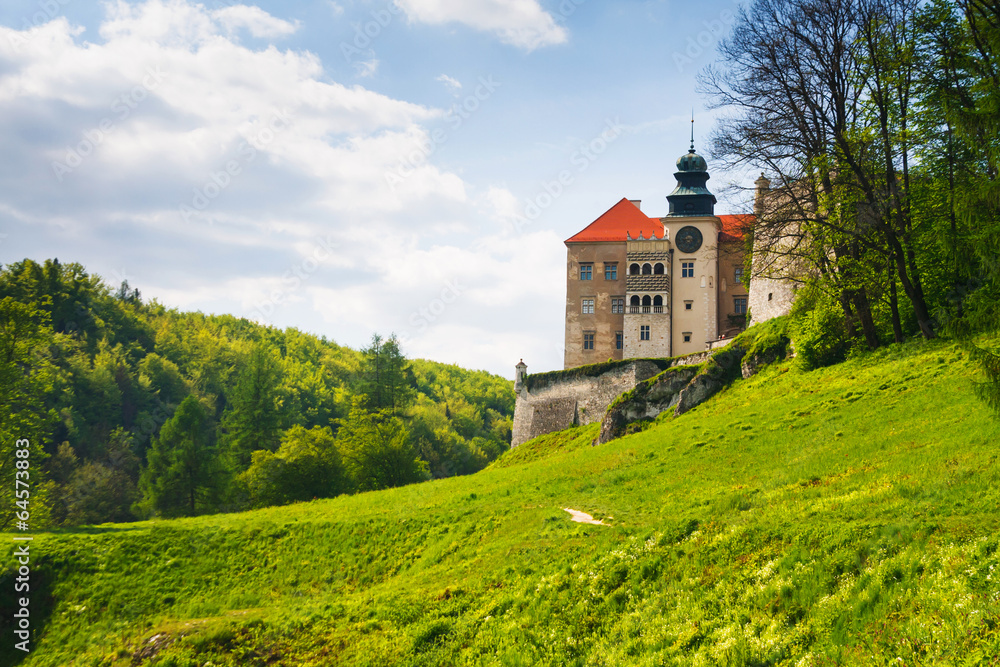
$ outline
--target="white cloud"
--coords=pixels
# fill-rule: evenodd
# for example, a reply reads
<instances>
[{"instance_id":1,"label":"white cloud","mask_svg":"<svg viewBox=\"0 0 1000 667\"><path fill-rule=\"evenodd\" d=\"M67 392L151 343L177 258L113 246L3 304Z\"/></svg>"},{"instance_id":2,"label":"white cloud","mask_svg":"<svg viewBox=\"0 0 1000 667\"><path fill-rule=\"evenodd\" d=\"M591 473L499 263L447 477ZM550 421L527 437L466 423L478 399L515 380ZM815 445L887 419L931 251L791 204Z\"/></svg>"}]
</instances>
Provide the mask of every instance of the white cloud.
<instances>
[{"instance_id":1,"label":"white cloud","mask_svg":"<svg viewBox=\"0 0 1000 667\"><path fill-rule=\"evenodd\" d=\"M228 29L233 31L238 28L246 28L254 38L274 38L288 36L296 32L299 26L298 22L292 23L274 17L255 6L235 5L214 11L212 16Z\"/></svg>"},{"instance_id":2,"label":"white cloud","mask_svg":"<svg viewBox=\"0 0 1000 667\"><path fill-rule=\"evenodd\" d=\"M256 35L282 36L295 27L256 8L214 11L184 0L110 4L97 41L80 41L81 29L61 18L24 32L0 26L0 152L0 226L10 238L0 246L0 262L57 256L109 277L121 272L148 297L157 297L169 306L256 317L264 306L278 326L295 326L358 346L374 331L405 333L411 352L503 372L531 342L518 332L551 318L549 329L561 336L562 245L552 232L531 231L519 237L496 225L514 208L513 195L501 186L479 193L456 174L440 168L427 152L431 124L444 112L332 80L317 57L310 52L241 45L231 31L238 27ZM440 314L419 309L435 307L450 279L462 285L461 295ZM330 255L311 267L316 246L331 243ZM392 188L386 178L403 165L406 176ZM69 165L69 172L56 175L55 163Z\"/></svg>"},{"instance_id":3,"label":"white cloud","mask_svg":"<svg viewBox=\"0 0 1000 667\"><path fill-rule=\"evenodd\" d=\"M367 78L373 76L377 71L380 61L376 58L373 57L366 61L354 61L353 65L355 69L356 76L360 78Z\"/></svg>"},{"instance_id":4,"label":"white cloud","mask_svg":"<svg viewBox=\"0 0 1000 667\"><path fill-rule=\"evenodd\" d=\"M462 84L457 80L445 74L441 74L434 80L444 83L451 91L457 91L462 88Z\"/></svg>"},{"instance_id":5,"label":"white cloud","mask_svg":"<svg viewBox=\"0 0 1000 667\"><path fill-rule=\"evenodd\" d=\"M410 20L431 24L462 23L475 29L496 34L504 42L529 51L545 46L565 43L569 37L567 31L555 21L554 17L543 9L536 0L396 0Z\"/></svg>"}]
</instances>

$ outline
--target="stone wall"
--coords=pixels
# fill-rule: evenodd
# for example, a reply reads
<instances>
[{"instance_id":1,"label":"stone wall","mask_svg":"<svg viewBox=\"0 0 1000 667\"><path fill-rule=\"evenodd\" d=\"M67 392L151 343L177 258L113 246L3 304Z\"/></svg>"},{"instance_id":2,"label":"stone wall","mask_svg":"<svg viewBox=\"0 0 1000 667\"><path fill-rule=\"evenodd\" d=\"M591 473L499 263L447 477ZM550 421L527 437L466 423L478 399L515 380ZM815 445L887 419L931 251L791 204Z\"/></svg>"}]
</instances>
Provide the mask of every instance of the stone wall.
<instances>
[{"instance_id":1,"label":"stone wall","mask_svg":"<svg viewBox=\"0 0 1000 667\"><path fill-rule=\"evenodd\" d=\"M787 279L778 279L759 277L753 277L751 281L748 302L748 307L751 319L747 325L758 324L778 316L787 315L790 311L795 298L797 283Z\"/></svg>"},{"instance_id":2,"label":"stone wall","mask_svg":"<svg viewBox=\"0 0 1000 667\"><path fill-rule=\"evenodd\" d=\"M517 394L512 437L512 448L540 435L565 429L574 424L582 425L601 421L608 407L618 396L657 374L667 365L666 360L659 362L643 359L619 363L601 374L589 375L579 369L545 374L544 381L532 383L530 377L522 383Z\"/></svg>"}]
</instances>

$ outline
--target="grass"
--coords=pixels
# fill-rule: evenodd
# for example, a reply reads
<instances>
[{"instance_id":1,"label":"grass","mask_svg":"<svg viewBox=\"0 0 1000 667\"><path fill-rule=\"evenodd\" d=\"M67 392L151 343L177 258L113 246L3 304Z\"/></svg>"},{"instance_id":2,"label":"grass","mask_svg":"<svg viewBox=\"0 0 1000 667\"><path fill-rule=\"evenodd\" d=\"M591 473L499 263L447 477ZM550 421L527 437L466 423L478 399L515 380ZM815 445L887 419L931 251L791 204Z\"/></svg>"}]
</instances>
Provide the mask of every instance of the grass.
<instances>
[{"instance_id":1,"label":"grass","mask_svg":"<svg viewBox=\"0 0 1000 667\"><path fill-rule=\"evenodd\" d=\"M1000 649L1000 513L999 423L971 393L974 370L960 349L946 342L913 342L808 373L782 361L678 418L659 418L641 432L592 448L598 424L544 436L513 450L481 473L392 490L245 513L37 534L32 545L32 621L39 634L23 665L452 665L839 665L996 664ZM9 556L0 566L0 604L10 609L14 575ZM570 523L566 506L603 518L608 527ZM0 661L13 663L10 628L4 624Z\"/></svg>"}]
</instances>

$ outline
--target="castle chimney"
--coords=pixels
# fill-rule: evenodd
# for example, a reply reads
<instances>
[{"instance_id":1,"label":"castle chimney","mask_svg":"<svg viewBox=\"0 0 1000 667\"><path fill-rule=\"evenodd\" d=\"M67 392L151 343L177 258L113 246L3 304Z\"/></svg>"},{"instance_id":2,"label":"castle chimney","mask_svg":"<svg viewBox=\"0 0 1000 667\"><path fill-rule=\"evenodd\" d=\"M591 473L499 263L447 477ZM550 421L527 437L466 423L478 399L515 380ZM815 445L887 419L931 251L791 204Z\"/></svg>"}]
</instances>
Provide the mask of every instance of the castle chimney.
<instances>
[{"instance_id":1,"label":"castle chimney","mask_svg":"<svg viewBox=\"0 0 1000 667\"><path fill-rule=\"evenodd\" d=\"M636 199L634 200L631 199L629 200L636 208L641 210L641 200Z\"/></svg>"}]
</instances>

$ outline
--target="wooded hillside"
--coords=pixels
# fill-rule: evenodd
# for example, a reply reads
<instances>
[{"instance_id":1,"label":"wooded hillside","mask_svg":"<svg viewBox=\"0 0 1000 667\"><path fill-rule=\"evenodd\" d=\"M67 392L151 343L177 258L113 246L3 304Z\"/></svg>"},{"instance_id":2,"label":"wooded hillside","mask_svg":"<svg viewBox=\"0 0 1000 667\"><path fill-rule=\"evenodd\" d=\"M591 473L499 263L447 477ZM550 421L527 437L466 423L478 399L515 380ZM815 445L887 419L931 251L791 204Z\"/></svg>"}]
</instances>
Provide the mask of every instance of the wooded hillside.
<instances>
[{"instance_id":1,"label":"wooded hillside","mask_svg":"<svg viewBox=\"0 0 1000 667\"><path fill-rule=\"evenodd\" d=\"M18 438L32 439L32 526L125 521L149 515L184 515L235 510L336 495L342 492L480 471L509 446L514 397L511 382L490 374L423 360L406 361L394 340L377 337L361 352L294 329L280 330L231 316L181 312L147 300L125 282L116 291L78 264L24 260L0 270L0 468L5 487L13 474L13 441ZM7 509L0 516L0 529L11 521Z\"/></svg>"}]
</instances>

